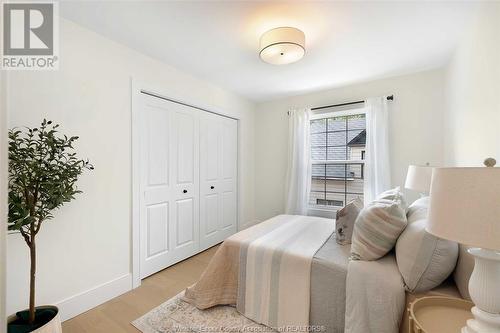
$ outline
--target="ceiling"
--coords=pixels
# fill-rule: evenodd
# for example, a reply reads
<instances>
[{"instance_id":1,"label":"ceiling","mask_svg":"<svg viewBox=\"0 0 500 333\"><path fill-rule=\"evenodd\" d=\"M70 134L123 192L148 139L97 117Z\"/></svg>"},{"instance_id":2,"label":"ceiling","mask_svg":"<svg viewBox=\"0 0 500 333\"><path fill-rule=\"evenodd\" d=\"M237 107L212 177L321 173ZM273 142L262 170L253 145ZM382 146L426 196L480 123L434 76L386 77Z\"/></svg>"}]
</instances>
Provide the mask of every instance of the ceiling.
<instances>
[{"instance_id":1,"label":"ceiling","mask_svg":"<svg viewBox=\"0 0 500 333\"><path fill-rule=\"evenodd\" d=\"M61 3L61 16L179 69L257 102L379 78L404 74L438 67L445 64L456 45L464 26L468 24L475 3L471 2L322 2L299 1L273 2L254 1L250 2L232 1L221 2L151 1L73 1ZM277 26L292 26L304 30L306 37L306 55L300 62L282 66L271 65L261 61L258 56L260 35L264 32Z\"/></svg>"}]
</instances>

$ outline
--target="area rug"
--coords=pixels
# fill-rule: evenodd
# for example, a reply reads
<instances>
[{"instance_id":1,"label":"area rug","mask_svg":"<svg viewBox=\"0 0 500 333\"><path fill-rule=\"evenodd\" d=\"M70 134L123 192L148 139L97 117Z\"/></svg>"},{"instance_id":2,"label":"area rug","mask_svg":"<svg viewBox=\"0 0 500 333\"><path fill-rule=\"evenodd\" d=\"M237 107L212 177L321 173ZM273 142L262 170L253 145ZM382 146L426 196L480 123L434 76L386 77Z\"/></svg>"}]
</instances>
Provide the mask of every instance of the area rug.
<instances>
[{"instance_id":1,"label":"area rug","mask_svg":"<svg viewBox=\"0 0 500 333\"><path fill-rule=\"evenodd\" d=\"M191 304L184 302L181 298L185 292L180 293L131 323L143 333L152 333L211 332L277 332L270 328L256 323L238 313L234 307L230 306L218 306L205 310L199 310Z\"/></svg>"}]
</instances>

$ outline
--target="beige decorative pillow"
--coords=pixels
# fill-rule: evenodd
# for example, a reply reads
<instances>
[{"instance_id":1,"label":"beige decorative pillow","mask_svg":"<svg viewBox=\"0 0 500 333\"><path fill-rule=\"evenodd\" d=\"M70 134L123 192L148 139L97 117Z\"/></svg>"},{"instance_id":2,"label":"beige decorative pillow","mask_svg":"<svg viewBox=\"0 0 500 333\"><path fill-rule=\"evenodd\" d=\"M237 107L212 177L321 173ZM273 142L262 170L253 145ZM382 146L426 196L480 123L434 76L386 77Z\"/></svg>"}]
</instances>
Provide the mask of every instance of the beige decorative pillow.
<instances>
[{"instance_id":1,"label":"beige decorative pillow","mask_svg":"<svg viewBox=\"0 0 500 333\"><path fill-rule=\"evenodd\" d=\"M397 241L396 248L396 256L398 267L404 280L405 288L411 292L424 292L433 289L442 283L451 273L455 267L458 254L458 244L452 241L441 239L427 232L425 228L427 221L429 198L425 197L415 201L409 208L407 213L408 224L406 228L402 233Z\"/></svg>"},{"instance_id":2,"label":"beige decorative pillow","mask_svg":"<svg viewBox=\"0 0 500 333\"><path fill-rule=\"evenodd\" d=\"M376 260L382 257L390 251L394 246L399 236L406 226L407 222L406 216L405 203L402 192L397 188L383 193L361 211L358 216L355 222L352 240L351 251L351 259L356 260Z\"/></svg>"},{"instance_id":3,"label":"beige decorative pillow","mask_svg":"<svg viewBox=\"0 0 500 333\"><path fill-rule=\"evenodd\" d=\"M390 200L392 201L397 200L401 202L401 207L406 210L408 206L407 205L405 198L399 186L398 187L383 192L377 196L377 200L386 199L386 200Z\"/></svg>"},{"instance_id":4,"label":"beige decorative pillow","mask_svg":"<svg viewBox=\"0 0 500 333\"><path fill-rule=\"evenodd\" d=\"M336 242L342 245L351 244L352 237L354 225L356 219L363 207L363 203L361 199L357 198L350 202L336 213Z\"/></svg>"}]
</instances>

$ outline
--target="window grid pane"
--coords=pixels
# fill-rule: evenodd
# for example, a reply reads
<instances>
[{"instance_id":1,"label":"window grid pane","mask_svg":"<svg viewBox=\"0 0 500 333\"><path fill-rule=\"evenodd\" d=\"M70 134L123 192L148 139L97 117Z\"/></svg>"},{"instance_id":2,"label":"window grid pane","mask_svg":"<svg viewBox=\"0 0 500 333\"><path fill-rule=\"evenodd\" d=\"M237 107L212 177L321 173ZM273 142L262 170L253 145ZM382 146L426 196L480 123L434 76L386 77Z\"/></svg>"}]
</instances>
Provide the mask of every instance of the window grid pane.
<instances>
[{"instance_id":1,"label":"window grid pane","mask_svg":"<svg viewBox=\"0 0 500 333\"><path fill-rule=\"evenodd\" d=\"M327 209L339 209L355 198L363 199L364 173L364 164L358 161L364 160L366 137L366 123L364 114L326 118L311 121L311 158L315 161L328 161L328 164L312 164L311 192L309 202L309 206L321 207ZM334 161L351 161L353 162L334 163Z\"/></svg>"}]
</instances>

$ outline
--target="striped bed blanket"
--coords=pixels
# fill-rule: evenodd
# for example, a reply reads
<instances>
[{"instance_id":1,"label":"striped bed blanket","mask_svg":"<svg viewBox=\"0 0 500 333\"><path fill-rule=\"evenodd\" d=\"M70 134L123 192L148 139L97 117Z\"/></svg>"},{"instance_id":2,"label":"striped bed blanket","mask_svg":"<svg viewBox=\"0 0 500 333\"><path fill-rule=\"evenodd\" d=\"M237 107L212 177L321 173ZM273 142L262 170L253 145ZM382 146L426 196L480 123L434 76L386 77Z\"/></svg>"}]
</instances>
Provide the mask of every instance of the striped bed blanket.
<instances>
[{"instance_id":1,"label":"striped bed blanket","mask_svg":"<svg viewBox=\"0 0 500 333\"><path fill-rule=\"evenodd\" d=\"M236 304L237 310L248 318L271 327L298 326L305 327L309 325L311 264L313 257L334 231L334 221L322 218L290 215L279 215L248 229L242 231L228 238L219 248L209 265L196 284L186 289L184 299L201 309L222 304Z\"/></svg>"}]
</instances>

